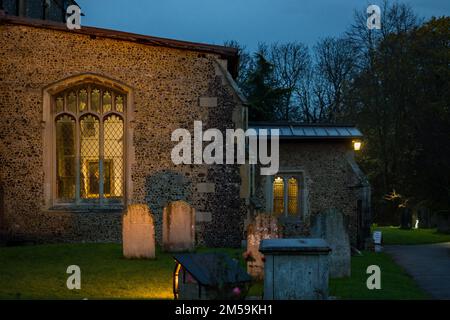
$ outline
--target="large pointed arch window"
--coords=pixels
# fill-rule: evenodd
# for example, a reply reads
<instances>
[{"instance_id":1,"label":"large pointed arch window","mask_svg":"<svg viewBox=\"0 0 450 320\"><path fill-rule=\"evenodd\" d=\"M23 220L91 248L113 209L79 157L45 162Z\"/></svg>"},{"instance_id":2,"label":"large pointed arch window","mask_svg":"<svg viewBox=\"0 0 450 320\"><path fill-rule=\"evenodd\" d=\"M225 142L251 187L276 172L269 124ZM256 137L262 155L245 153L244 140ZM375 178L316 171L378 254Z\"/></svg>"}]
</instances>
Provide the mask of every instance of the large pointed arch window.
<instances>
[{"instance_id":1,"label":"large pointed arch window","mask_svg":"<svg viewBox=\"0 0 450 320\"><path fill-rule=\"evenodd\" d=\"M58 203L104 203L121 201L124 194L124 136L125 132L124 117L125 93L114 90L94 84L88 84L68 89L55 95L53 99L53 107L55 123L55 133L56 197Z\"/></svg>"}]
</instances>

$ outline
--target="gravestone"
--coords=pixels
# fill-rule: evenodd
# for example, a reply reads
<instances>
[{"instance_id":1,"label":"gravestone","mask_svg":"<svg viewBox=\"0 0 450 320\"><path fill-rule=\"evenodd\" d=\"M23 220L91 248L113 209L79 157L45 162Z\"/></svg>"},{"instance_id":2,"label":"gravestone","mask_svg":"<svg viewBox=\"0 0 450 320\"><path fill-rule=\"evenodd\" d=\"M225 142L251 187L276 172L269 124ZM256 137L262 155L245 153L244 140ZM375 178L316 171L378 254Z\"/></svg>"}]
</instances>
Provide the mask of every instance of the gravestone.
<instances>
[{"instance_id":1,"label":"gravestone","mask_svg":"<svg viewBox=\"0 0 450 320\"><path fill-rule=\"evenodd\" d=\"M170 202L164 209L163 214L163 248L165 251L172 252L193 251L195 248L195 209L193 208L187 203L183 201Z\"/></svg>"},{"instance_id":2,"label":"gravestone","mask_svg":"<svg viewBox=\"0 0 450 320\"><path fill-rule=\"evenodd\" d=\"M123 253L126 258L155 258L155 241L154 222L153 215L151 214L147 205L136 204L128 206L126 213L123 216Z\"/></svg>"},{"instance_id":3,"label":"gravestone","mask_svg":"<svg viewBox=\"0 0 450 320\"><path fill-rule=\"evenodd\" d=\"M402 208L401 211L401 229L411 229L412 227L412 210L408 208Z\"/></svg>"},{"instance_id":4,"label":"gravestone","mask_svg":"<svg viewBox=\"0 0 450 320\"><path fill-rule=\"evenodd\" d=\"M256 216L254 222L249 225L247 229L247 250L245 254L245 257L247 261L247 272L253 277L257 279L262 280L264 276L264 267L263 254L259 250L260 242L265 239L279 238L281 235L281 230L278 224L278 221L276 217L270 214L261 213Z\"/></svg>"},{"instance_id":5,"label":"gravestone","mask_svg":"<svg viewBox=\"0 0 450 320\"><path fill-rule=\"evenodd\" d=\"M418 209L418 216L419 224L419 228L431 228L432 226L431 221L431 217L430 210L427 208L426 208L423 207Z\"/></svg>"},{"instance_id":6,"label":"gravestone","mask_svg":"<svg viewBox=\"0 0 450 320\"><path fill-rule=\"evenodd\" d=\"M326 240L332 251L329 256L330 258L330 263L329 267L330 271L330 277L334 278L347 277L351 275L351 250L349 237L342 213L335 209L330 209L319 213L312 217L311 232L311 238L321 238Z\"/></svg>"}]
</instances>

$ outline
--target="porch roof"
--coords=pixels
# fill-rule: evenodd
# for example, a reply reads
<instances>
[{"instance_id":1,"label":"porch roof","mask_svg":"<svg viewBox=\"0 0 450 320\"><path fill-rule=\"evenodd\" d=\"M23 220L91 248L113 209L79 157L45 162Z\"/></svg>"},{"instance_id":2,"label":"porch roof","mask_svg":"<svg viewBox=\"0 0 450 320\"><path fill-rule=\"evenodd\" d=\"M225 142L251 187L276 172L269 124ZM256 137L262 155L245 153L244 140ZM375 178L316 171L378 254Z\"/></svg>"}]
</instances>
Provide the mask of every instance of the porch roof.
<instances>
[{"instance_id":1,"label":"porch roof","mask_svg":"<svg viewBox=\"0 0 450 320\"><path fill-rule=\"evenodd\" d=\"M332 140L349 139L356 139L364 137L360 130L353 125L322 124L310 124L290 122L249 122L249 128L255 129L258 135L260 134L260 130L264 130L279 129L279 135L280 139L328 139Z\"/></svg>"}]
</instances>

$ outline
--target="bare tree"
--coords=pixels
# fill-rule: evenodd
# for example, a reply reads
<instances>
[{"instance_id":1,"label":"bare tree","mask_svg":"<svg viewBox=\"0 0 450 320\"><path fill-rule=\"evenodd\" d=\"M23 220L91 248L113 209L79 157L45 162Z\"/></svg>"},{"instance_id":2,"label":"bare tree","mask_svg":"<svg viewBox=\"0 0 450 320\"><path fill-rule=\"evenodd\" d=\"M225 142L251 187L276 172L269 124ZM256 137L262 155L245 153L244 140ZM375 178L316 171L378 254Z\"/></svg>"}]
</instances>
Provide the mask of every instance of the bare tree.
<instances>
[{"instance_id":1,"label":"bare tree","mask_svg":"<svg viewBox=\"0 0 450 320\"><path fill-rule=\"evenodd\" d=\"M252 58L250 54L247 50L246 47L240 44L237 41L233 40L229 40L231 41L226 41L224 42L224 46L234 48L238 50L239 61L238 70L238 76L236 80L238 84L238 85L242 86L246 80L248 76L249 71L251 70L252 64L253 63Z\"/></svg>"},{"instance_id":2,"label":"bare tree","mask_svg":"<svg viewBox=\"0 0 450 320\"><path fill-rule=\"evenodd\" d=\"M316 65L315 64L316 82L316 96L321 118L328 121L335 121L343 115L345 106L345 94L349 87L354 70L354 62L352 49L347 40L343 38L325 38L318 43L314 48Z\"/></svg>"},{"instance_id":3,"label":"bare tree","mask_svg":"<svg viewBox=\"0 0 450 320\"><path fill-rule=\"evenodd\" d=\"M288 92L285 103L279 111L279 117L284 120L291 120L296 117L299 112L298 96L296 94L303 78L305 77L310 63L310 58L308 49L304 44L295 42L279 44L279 43L272 44L268 50L269 59L274 66L274 74L277 84Z\"/></svg>"}]
</instances>

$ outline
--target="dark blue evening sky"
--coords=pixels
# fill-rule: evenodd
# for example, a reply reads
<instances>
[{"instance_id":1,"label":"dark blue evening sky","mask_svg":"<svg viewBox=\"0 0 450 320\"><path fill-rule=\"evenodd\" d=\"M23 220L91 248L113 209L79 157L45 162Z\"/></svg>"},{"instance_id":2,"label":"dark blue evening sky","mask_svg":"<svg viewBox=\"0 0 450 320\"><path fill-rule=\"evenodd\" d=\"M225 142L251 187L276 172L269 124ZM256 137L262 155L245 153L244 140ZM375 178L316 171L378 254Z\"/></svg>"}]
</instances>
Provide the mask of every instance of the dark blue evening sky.
<instances>
[{"instance_id":1,"label":"dark blue evening sky","mask_svg":"<svg viewBox=\"0 0 450 320\"><path fill-rule=\"evenodd\" d=\"M318 39L328 36L336 36L344 32L352 21L354 9L365 11L369 2L365 0L126 0L77 0L85 16L82 20L82 25L99 27L155 36L191 41L215 44L222 44L226 40L236 40L250 49L254 49L259 42L274 42L299 41L312 46ZM402 2L410 4L414 10L420 17L427 18L434 16L450 15L450 0L403 0ZM370 4L382 4L379 0L372 0Z\"/></svg>"}]
</instances>

